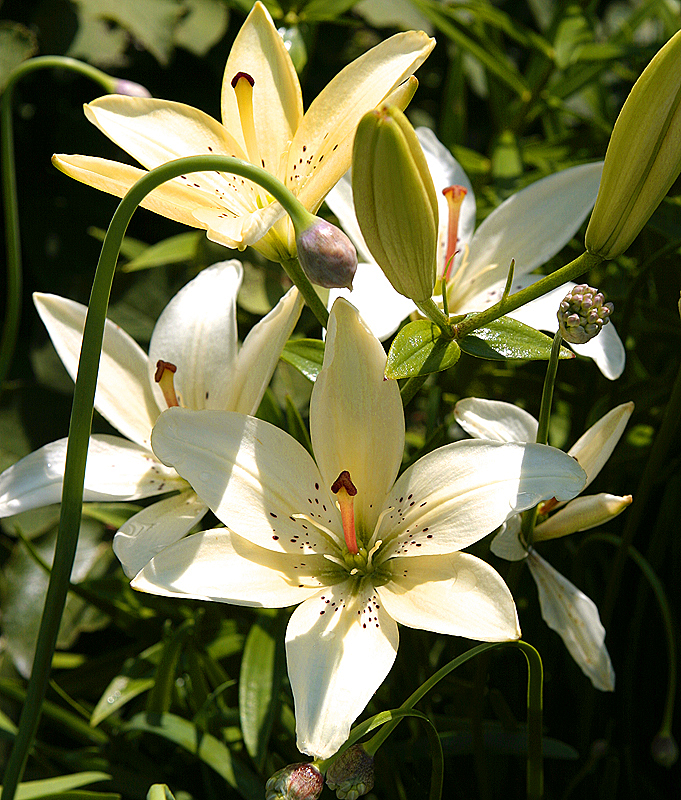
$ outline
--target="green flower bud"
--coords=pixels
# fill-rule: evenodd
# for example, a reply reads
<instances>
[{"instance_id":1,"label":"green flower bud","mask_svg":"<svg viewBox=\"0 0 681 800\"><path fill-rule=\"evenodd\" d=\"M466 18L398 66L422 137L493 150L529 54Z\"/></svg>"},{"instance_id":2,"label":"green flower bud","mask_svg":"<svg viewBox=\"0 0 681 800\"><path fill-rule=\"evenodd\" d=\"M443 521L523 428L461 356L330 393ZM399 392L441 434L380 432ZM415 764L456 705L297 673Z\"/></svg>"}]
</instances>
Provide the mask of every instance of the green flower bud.
<instances>
[{"instance_id":1,"label":"green flower bud","mask_svg":"<svg viewBox=\"0 0 681 800\"><path fill-rule=\"evenodd\" d=\"M297 253L300 264L308 278L313 283L326 288L345 288L352 289L352 282L357 266L357 255L353 244L343 231L321 218L310 215L311 223L301 231L296 232Z\"/></svg>"},{"instance_id":2,"label":"green flower bud","mask_svg":"<svg viewBox=\"0 0 681 800\"><path fill-rule=\"evenodd\" d=\"M374 787L374 758L369 755L361 744L356 744L349 748L337 758L333 762L327 771L326 778L327 786L336 793L338 800L354 800L367 793Z\"/></svg>"},{"instance_id":3,"label":"green flower bud","mask_svg":"<svg viewBox=\"0 0 681 800\"><path fill-rule=\"evenodd\" d=\"M318 768L312 763L304 762L290 765L276 772L266 783L266 800L316 800L321 793L324 783L324 779Z\"/></svg>"},{"instance_id":4,"label":"green flower bud","mask_svg":"<svg viewBox=\"0 0 681 800\"><path fill-rule=\"evenodd\" d=\"M359 123L354 142L352 171L354 204L359 225L369 250L397 292L419 303L431 298L435 284L438 235L438 203L432 179L424 155L414 131L404 114L396 106L385 106L367 113Z\"/></svg>"},{"instance_id":5,"label":"green flower bud","mask_svg":"<svg viewBox=\"0 0 681 800\"><path fill-rule=\"evenodd\" d=\"M568 342L574 344L584 344L596 336L607 322L614 309L613 303L605 303L603 294L585 284L581 284L574 287L561 302L558 313L559 329L564 339Z\"/></svg>"},{"instance_id":6,"label":"green flower bud","mask_svg":"<svg viewBox=\"0 0 681 800\"><path fill-rule=\"evenodd\" d=\"M678 32L653 58L633 87L616 121L607 151L597 200L587 229L585 242L587 251L605 258L613 258L625 251L641 230L681 172L681 32Z\"/></svg>"}]
</instances>

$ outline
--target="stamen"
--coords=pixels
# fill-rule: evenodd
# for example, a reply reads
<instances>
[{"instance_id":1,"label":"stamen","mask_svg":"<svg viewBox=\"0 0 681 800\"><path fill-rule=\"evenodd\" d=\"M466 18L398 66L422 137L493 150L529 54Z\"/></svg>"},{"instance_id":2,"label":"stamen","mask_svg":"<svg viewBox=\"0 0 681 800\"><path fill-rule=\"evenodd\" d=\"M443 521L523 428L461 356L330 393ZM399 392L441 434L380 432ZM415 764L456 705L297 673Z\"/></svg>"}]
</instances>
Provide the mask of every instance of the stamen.
<instances>
[{"instance_id":1,"label":"stamen","mask_svg":"<svg viewBox=\"0 0 681 800\"><path fill-rule=\"evenodd\" d=\"M557 498L553 497L548 500L540 504L538 510L538 514L543 515L548 514L558 503Z\"/></svg>"},{"instance_id":2,"label":"stamen","mask_svg":"<svg viewBox=\"0 0 681 800\"><path fill-rule=\"evenodd\" d=\"M357 494L357 490L353 483L347 470L343 470L331 487L331 491L338 496L337 502L341 515L345 540L349 552L356 555L359 551L357 543L354 516L354 498Z\"/></svg>"},{"instance_id":3,"label":"stamen","mask_svg":"<svg viewBox=\"0 0 681 800\"><path fill-rule=\"evenodd\" d=\"M376 545L374 543L383 520L389 513L396 509L393 507L388 507L380 513L378 518L372 535L367 546L374 550ZM382 544L382 541L379 541L378 544Z\"/></svg>"},{"instance_id":4,"label":"stamen","mask_svg":"<svg viewBox=\"0 0 681 800\"><path fill-rule=\"evenodd\" d=\"M178 368L172 363L161 360L157 362L154 379L159 385L162 391L168 407L179 406L174 386L174 374Z\"/></svg>"},{"instance_id":5,"label":"stamen","mask_svg":"<svg viewBox=\"0 0 681 800\"><path fill-rule=\"evenodd\" d=\"M444 195L447 200L449 212L446 255L445 260L445 265L442 278L444 282L449 280L451 270L454 258L457 252L459 216L461 207L464 199L468 191L462 186L454 185L446 188L442 190Z\"/></svg>"},{"instance_id":6,"label":"stamen","mask_svg":"<svg viewBox=\"0 0 681 800\"><path fill-rule=\"evenodd\" d=\"M367 567L370 568L372 564L373 555L379 550L383 542L379 538L374 545L368 553L367 558Z\"/></svg>"},{"instance_id":7,"label":"stamen","mask_svg":"<svg viewBox=\"0 0 681 800\"><path fill-rule=\"evenodd\" d=\"M296 519L302 519L316 527L323 536L336 548L338 548L338 537L328 528L308 515L304 514L293 514L292 516Z\"/></svg>"},{"instance_id":8,"label":"stamen","mask_svg":"<svg viewBox=\"0 0 681 800\"><path fill-rule=\"evenodd\" d=\"M260 161L255 128L253 109L253 89L255 81L252 76L245 72L238 72L230 82L235 92L246 150L249 159L252 164L260 165Z\"/></svg>"}]
</instances>

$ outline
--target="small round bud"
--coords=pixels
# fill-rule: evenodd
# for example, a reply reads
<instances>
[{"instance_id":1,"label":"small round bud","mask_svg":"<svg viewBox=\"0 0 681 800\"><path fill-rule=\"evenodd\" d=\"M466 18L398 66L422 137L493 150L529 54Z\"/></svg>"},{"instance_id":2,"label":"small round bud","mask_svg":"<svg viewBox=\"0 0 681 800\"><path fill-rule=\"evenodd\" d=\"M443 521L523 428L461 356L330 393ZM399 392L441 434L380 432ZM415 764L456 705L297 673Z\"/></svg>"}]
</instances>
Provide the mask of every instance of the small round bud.
<instances>
[{"instance_id":1,"label":"small round bud","mask_svg":"<svg viewBox=\"0 0 681 800\"><path fill-rule=\"evenodd\" d=\"M287 766L275 773L266 783L266 800L316 800L321 793L324 783L324 779L318 768L312 763L303 762Z\"/></svg>"},{"instance_id":2,"label":"small round bud","mask_svg":"<svg viewBox=\"0 0 681 800\"><path fill-rule=\"evenodd\" d=\"M338 800L354 800L367 793L374 787L374 758L369 755L361 744L356 744L349 748L334 761L327 771L326 776L327 787L336 792Z\"/></svg>"},{"instance_id":3,"label":"small round bud","mask_svg":"<svg viewBox=\"0 0 681 800\"><path fill-rule=\"evenodd\" d=\"M319 217L315 217L313 223L297 234L297 254L302 268L311 282L325 288L345 288L352 289L352 283L357 266L357 254L352 242L340 229Z\"/></svg>"},{"instance_id":4,"label":"small round bud","mask_svg":"<svg viewBox=\"0 0 681 800\"><path fill-rule=\"evenodd\" d=\"M574 287L561 302L558 313L559 328L564 339L568 342L574 344L584 344L596 336L607 322L614 309L613 303L605 303L603 294L585 284L581 284Z\"/></svg>"},{"instance_id":5,"label":"small round bud","mask_svg":"<svg viewBox=\"0 0 681 800\"><path fill-rule=\"evenodd\" d=\"M670 768L678 761L679 749L675 739L670 734L658 733L654 738L651 744L651 756L658 765Z\"/></svg>"},{"instance_id":6,"label":"small round bud","mask_svg":"<svg viewBox=\"0 0 681 800\"><path fill-rule=\"evenodd\" d=\"M123 79L116 79L113 93L135 97L141 97L146 98L151 97L151 93L145 87L138 83Z\"/></svg>"}]
</instances>

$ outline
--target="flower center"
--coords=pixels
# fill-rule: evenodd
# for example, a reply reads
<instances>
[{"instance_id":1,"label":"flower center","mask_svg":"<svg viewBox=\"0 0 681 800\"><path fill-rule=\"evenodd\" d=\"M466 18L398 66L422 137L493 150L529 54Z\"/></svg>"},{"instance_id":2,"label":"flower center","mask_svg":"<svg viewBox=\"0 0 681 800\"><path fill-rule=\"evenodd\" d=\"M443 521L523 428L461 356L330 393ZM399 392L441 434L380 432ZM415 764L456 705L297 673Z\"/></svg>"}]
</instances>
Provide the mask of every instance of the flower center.
<instances>
[{"instance_id":1,"label":"flower center","mask_svg":"<svg viewBox=\"0 0 681 800\"><path fill-rule=\"evenodd\" d=\"M355 527L354 512L354 498L357 494L357 490L350 477L350 473L346 470L343 470L331 487L331 491L337 496L337 502L341 515L345 541L349 552L354 555L358 554L359 552Z\"/></svg>"},{"instance_id":2,"label":"flower center","mask_svg":"<svg viewBox=\"0 0 681 800\"><path fill-rule=\"evenodd\" d=\"M458 185L446 187L442 191L447 201L449 212L448 223L447 246L443 276L444 283L449 280L451 270L454 258L457 252L459 217L462 204L467 192L465 188Z\"/></svg>"},{"instance_id":3,"label":"flower center","mask_svg":"<svg viewBox=\"0 0 681 800\"><path fill-rule=\"evenodd\" d=\"M157 362L154 379L159 385L162 391L168 407L179 406L174 386L174 375L178 368L172 363L161 360Z\"/></svg>"}]
</instances>

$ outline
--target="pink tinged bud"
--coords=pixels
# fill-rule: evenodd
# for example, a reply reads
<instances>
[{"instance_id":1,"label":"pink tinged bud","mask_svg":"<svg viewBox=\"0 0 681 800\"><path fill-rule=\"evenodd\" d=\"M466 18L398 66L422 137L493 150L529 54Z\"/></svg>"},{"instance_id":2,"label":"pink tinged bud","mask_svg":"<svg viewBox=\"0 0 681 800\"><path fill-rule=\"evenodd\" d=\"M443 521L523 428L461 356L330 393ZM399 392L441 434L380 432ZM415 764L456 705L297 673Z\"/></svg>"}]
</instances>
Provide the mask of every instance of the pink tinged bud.
<instances>
[{"instance_id":1,"label":"pink tinged bud","mask_svg":"<svg viewBox=\"0 0 681 800\"><path fill-rule=\"evenodd\" d=\"M168 407L180 406L179 405L174 386L174 375L178 368L172 363L159 360L156 366L156 371L154 375L155 382L158 383L162 391Z\"/></svg>"},{"instance_id":2,"label":"pink tinged bud","mask_svg":"<svg viewBox=\"0 0 681 800\"><path fill-rule=\"evenodd\" d=\"M343 470L331 487L331 491L337 495L337 500L341 514L345 540L349 553L356 554L360 551L357 544L354 515L354 498L358 491L352 482L348 470Z\"/></svg>"},{"instance_id":3,"label":"pink tinged bud","mask_svg":"<svg viewBox=\"0 0 681 800\"><path fill-rule=\"evenodd\" d=\"M140 97L147 98L152 96L150 92L141 84L131 81L123 79L118 79L115 84L114 93L134 97Z\"/></svg>"},{"instance_id":4,"label":"pink tinged bud","mask_svg":"<svg viewBox=\"0 0 681 800\"><path fill-rule=\"evenodd\" d=\"M330 789L335 791L339 800L354 800L370 791L374 784L374 758L369 755L361 744L356 744L349 748L337 758L333 762L327 771L326 778L327 785Z\"/></svg>"},{"instance_id":5,"label":"pink tinged bud","mask_svg":"<svg viewBox=\"0 0 681 800\"><path fill-rule=\"evenodd\" d=\"M446 199L448 204L449 213L448 222L447 245L444 270L442 278L446 283L449 279L454 258L457 252L459 219L461 207L468 190L461 186L455 185L444 188L442 192Z\"/></svg>"},{"instance_id":6,"label":"pink tinged bud","mask_svg":"<svg viewBox=\"0 0 681 800\"><path fill-rule=\"evenodd\" d=\"M318 768L311 763L297 763L286 767L275 773L266 783L266 800L316 800L321 793L324 783L324 779Z\"/></svg>"},{"instance_id":7,"label":"pink tinged bud","mask_svg":"<svg viewBox=\"0 0 681 800\"><path fill-rule=\"evenodd\" d=\"M339 228L318 217L314 217L312 224L298 233L296 238L298 259L306 275L311 282L325 288L345 288L352 289L352 283L357 267L357 254L351 241Z\"/></svg>"}]
</instances>

